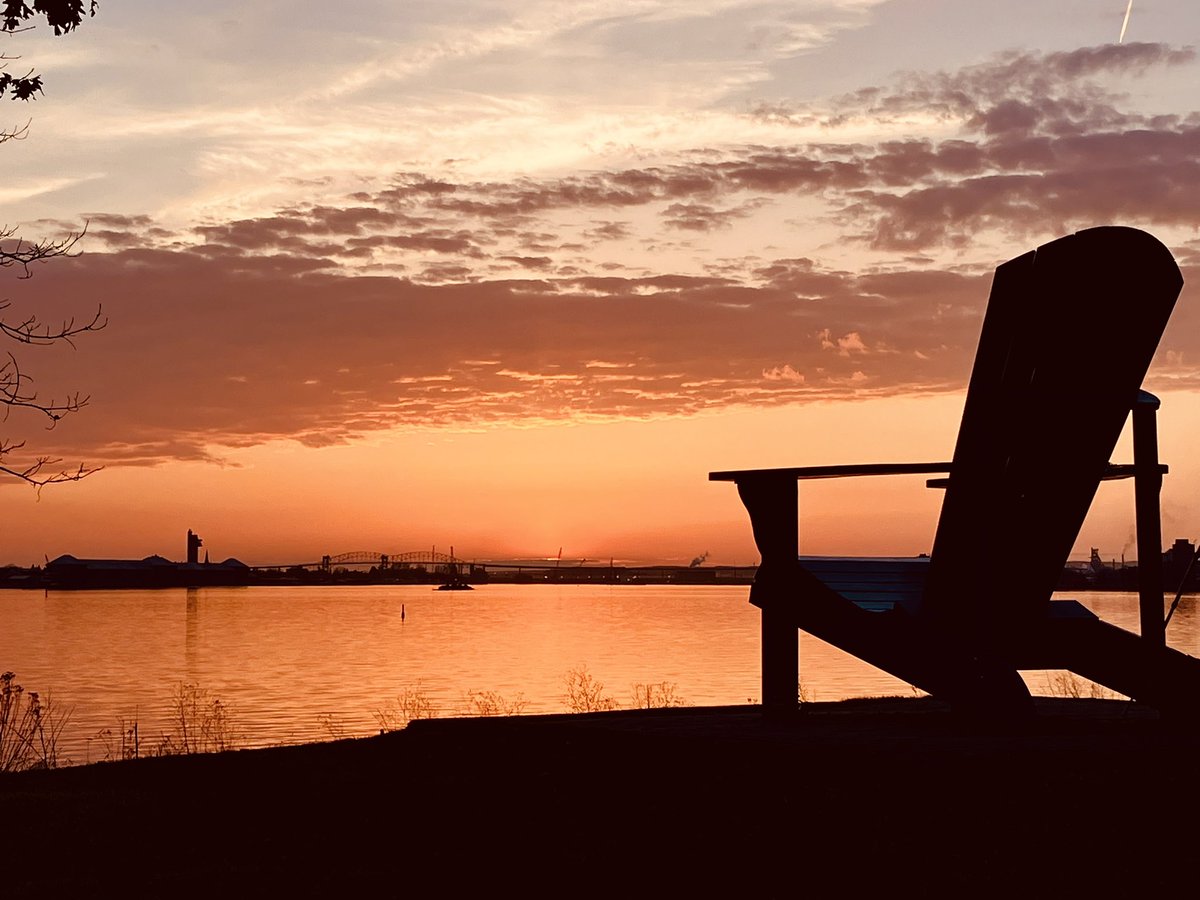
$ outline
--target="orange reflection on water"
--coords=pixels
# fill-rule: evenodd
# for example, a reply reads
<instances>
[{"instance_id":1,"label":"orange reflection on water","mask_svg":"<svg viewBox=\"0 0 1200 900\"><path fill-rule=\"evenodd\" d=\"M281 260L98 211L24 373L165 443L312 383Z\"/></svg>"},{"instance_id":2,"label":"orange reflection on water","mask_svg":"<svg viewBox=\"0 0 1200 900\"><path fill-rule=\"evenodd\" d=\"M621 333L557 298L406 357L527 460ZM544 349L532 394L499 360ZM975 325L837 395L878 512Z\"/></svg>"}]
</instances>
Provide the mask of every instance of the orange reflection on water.
<instances>
[{"instance_id":1,"label":"orange reflection on water","mask_svg":"<svg viewBox=\"0 0 1200 900\"><path fill-rule=\"evenodd\" d=\"M398 694L421 695L437 715L466 714L473 709L470 692L489 692L529 714L566 711L566 676L584 667L616 706L634 706L637 685L670 685L678 698L695 705L742 704L759 700L759 613L747 601L747 587L488 585L471 592L440 593L427 586L271 587L150 591L60 592L0 591L0 668L14 671L26 689L49 693L62 710L72 710L62 749L75 763L97 758L96 733L137 717L144 738L165 729L171 694L181 682L198 684L229 707L243 747L372 734L379 729L378 711L394 707ZM800 635L801 679L805 699L821 701L876 695L911 695L912 687L808 635ZM1130 594L1073 594L1107 621L1134 631L1137 627L1137 596ZM1200 656L1200 631L1194 598L1188 596L1177 611L1167 637L1176 648ZM1025 674L1035 694L1061 689L1051 672Z\"/></svg>"}]
</instances>

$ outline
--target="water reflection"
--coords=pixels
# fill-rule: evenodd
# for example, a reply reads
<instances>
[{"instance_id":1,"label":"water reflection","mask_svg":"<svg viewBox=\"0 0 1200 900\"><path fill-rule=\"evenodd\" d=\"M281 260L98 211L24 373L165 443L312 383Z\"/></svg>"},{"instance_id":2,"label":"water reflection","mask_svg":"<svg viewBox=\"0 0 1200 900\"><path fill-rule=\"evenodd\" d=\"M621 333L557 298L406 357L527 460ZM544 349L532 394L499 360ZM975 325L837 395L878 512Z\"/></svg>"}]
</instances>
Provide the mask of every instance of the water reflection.
<instances>
[{"instance_id":1,"label":"water reflection","mask_svg":"<svg viewBox=\"0 0 1200 900\"><path fill-rule=\"evenodd\" d=\"M153 591L49 592L0 591L0 669L15 671L28 689L45 691L73 709L67 751L77 762L87 758L87 738L121 718L139 717L143 736L162 728L171 693L180 682L195 682L230 705L248 745L262 745L328 738L330 722L349 735L377 731L375 712L389 706L403 690L419 690L442 715L465 711L470 691L489 691L526 701L526 713L564 710L566 673L583 665L619 705L632 705L635 686L668 682L691 704L740 704L759 700L759 618L743 587L490 585L470 593L442 592L415 585L289 588L208 588ZM807 635L800 636L801 678L808 698L818 700L912 692L911 687ZM1129 630L1137 629L1137 598L1131 594L1072 594L1101 617ZM1168 642L1179 649L1200 657L1200 630L1194 597L1184 597L1168 631ZM1026 674L1035 694L1054 689L1048 673Z\"/></svg>"},{"instance_id":2,"label":"water reflection","mask_svg":"<svg viewBox=\"0 0 1200 900\"><path fill-rule=\"evenodd\" d=\"M186 588L185 643L185 664L186 680L196 682L197 660L197 642L199 595L199 588Z\"/></svg>"}]
</instances>

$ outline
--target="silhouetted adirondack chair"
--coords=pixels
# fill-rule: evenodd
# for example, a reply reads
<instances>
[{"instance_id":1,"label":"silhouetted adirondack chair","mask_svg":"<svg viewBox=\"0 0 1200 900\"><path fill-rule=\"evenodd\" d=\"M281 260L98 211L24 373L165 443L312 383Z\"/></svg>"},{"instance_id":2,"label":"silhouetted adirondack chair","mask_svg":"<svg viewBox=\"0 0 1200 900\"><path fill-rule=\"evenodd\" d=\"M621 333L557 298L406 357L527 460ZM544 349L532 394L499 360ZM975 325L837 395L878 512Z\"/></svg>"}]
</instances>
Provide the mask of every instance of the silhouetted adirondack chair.
<instances>
[{"instance_id":1,"label":"silhouetted adirondack chair","mask_svg":"<svg viewBox=\"0 0 1200 900\"><path fill-rule=\"evenodd\" d=\"M1132 228L1104 226L1061 238L1003 264L996 269L952 462L837 466L713 472L709 479L736 482L762 558L750 599L762 609L763 703L766 710L795 710L798 672L797 627L964 709L1025 712L1032 702L1018 669L1067 669L1140 701L1172 712L1200 707L1200 661L1164 646L1159 493L1164 468L1157 461L1156 398L1139 390L1183 281L1170 252L1152 236ZM815 560L797 557L798 481L812 478L948 472L927 484L947 490L929 560ZM1101 479L1134 477L1141 591L1141 636L1105 623L1076 602L1050 600ZM1131 409L1134 417L1134 465L1114 466L1108 461Z\"/></svg>"}]
</instances>

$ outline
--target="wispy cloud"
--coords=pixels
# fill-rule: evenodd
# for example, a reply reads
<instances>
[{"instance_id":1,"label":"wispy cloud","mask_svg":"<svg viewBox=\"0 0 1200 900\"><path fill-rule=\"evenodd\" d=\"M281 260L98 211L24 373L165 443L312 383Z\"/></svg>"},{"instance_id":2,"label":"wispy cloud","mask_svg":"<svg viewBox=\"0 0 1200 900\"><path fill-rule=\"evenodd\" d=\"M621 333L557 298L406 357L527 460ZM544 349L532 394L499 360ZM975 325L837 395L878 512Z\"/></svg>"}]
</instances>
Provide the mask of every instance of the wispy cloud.
<instances>
[{"instance_id":1,"label":"wispy cloud","mask_svg":"<svg viewBox=\"0 0 1200 900\"><path fill-rule=\"evenodd\" d=\"M219 457L224 449L283 439L320 447L389 429L683 415L731 406L958 390L966 378L994 264L1071 229L1112 221L1150 226L1172 242L1193 281L1200 258L1193 232L1200 185L1200 115L1137 110L1105 78L1197 65L1192 50L1130 43L1059 53L1008 53L954 72L914 74L817 104L778 103L769 114L782 132L800 120L825 134L823 141L730 144L656 156L640 164L503 178L458 177L453 171L402 171L331 198L326 180L289 186L321 195L255 215L217 217L180 228L146 213L92 215L93 253L39 271L14 299L33 308L66 297L103 301L111 326L55 363L47 390L90 389L94 406L38 440L39 447L73 458L138 464ZM1200 330L1184 310L1166 340L1157 376L1175 385L1200 385ZM889 124L919 112L942 122L938 136L899 133ZM882 122L873 140L849 123ZM655 5L646 14L660 19L685 12Z\"/></svg>"},{"instance_id":2,"label":"wispy cloud","mask_svg":"<svg viewBox=\"0 0 1200 900\"><path fill-rule=\"evenodd\" d=\"M448 261L427 256L457 256L470 269L471 261L536 259L541 269L585 264L600 244L662 240L661 226L694 236L738 226L753 233L783 199L813 203L823 228L885 253L959 249L989 234L1008 241L1052 234L1112 219L1189 228L1200 170L1200 114L1134 112L1101 77L1137 75L1158 66L1196 66L1192 50L1129 43L1058 53L1009 53L957 72L907 75L888 88L868 88L790 115L823 122L828 138L818 143L735 146L673 154L648 166L592 170L552 177L518 176L508 180L464 180L444 174L400 173L382 185L360 190L344 201L293 205L268 214L198 225L194 232L210 242L249 251L301 252L363 264L446 267ZM887 134L875 141L836 141L839 130L857 118L881 122L917 111L943 118L944 138Z\"/></svg>"},{"instance_id":3,"label":"wispy cloud","mask_svg":"<svg viewBox=\"0 0 1200 900\"><path fill-rule=\"evenodd\" d=\"M38 439L40 449L99 462L154 463L172 459L214 459L226 449L286 438L313 447L348 441L379 430L683 415L730 406L958 390L967 375L988 285L988 275L939 271L854 274L780 262L739 283L721 279L538 279L425 285L399 277L325 275L289 256L212 257L195 251L128 251L90 255L38 275L34 294L103 298L110 327L55 363L49 390L86 386L94 405ZM1174 384L1198 382L1199 331L1180 328L1165 348Z\"/></svg>"}]
</instances>

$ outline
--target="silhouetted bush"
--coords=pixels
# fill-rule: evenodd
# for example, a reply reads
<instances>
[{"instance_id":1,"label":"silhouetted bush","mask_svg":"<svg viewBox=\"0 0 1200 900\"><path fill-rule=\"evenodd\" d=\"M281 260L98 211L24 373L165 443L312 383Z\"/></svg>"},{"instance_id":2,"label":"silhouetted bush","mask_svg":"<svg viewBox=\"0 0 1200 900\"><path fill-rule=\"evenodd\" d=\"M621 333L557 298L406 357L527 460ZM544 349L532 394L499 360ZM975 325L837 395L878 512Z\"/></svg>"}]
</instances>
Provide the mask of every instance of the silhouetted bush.
<instances>
[{"instance_id":1,"label":"silhouetted bush","mask_svg":"<svg viewBox=\"0 0 1200 900\"><path fill-rule=\"evenodd\" d=\"M414 689L404 688L390 705L375 711L374 716L379 725L381 733L404 729L413 719L435 718L436 711L429 697L419 687Z\"/></svg>"},{"instance_id":2,"label":"silhouetted bush","mask_svg":"<svg viewBox=\"0 0 1200 900\"><path fill-rule=\"evenodd\" d=\"M564 699L568 709L573 712L586 712L612 710L617 707L616 701L610 697L605 695L603 683L596 680L588 671L586 665L581 664L578 668L569 670L564 677L565 689Z\"/></svg>"},{"instance_id":3,"label":"silhouetted bush","mask_svg":"<svg viewBox=\"0 0 1200 900\"><path fill-rule=\"evenodd\" d=\"M637 683L632 686L633 708L663 708L689 706L691 704L679 695L676 683L663 681L656 683Z\"/></svg>"},{"instance_id":4,"label":"silhouetted bush","mask_svg":"<svg viewBox=\"0 0 1200 900\"><path fill-rule=\"evenodd\" d=\"M464 698L461 711L464 715L479 716L508 716L521 714L528 704L522 694L517 694L513 699L509 699L494 691L469 691Z\"/></svg>"}]
</instances>

